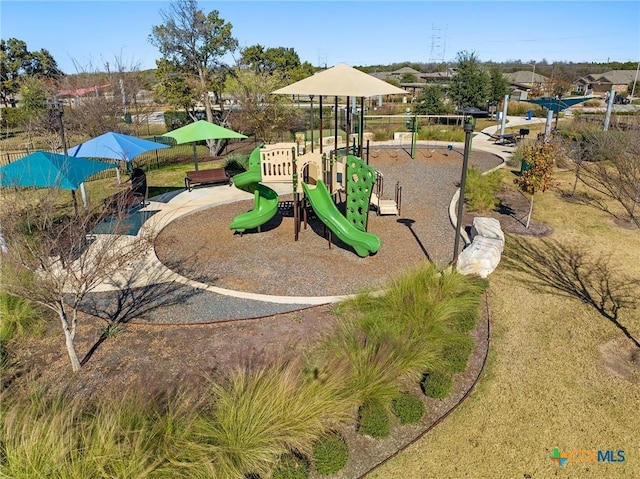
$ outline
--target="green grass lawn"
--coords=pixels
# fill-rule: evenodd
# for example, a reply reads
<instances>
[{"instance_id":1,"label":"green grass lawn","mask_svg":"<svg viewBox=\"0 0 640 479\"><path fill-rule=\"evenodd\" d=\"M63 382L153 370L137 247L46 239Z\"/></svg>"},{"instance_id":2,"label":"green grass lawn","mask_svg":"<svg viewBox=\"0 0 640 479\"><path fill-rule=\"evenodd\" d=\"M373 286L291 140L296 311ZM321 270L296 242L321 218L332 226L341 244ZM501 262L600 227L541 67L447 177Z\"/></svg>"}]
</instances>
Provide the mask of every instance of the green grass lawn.
<instances>
[{"instance_id":1,"label":"green grass lawn","mask_svg":"<svg viewBox=\"0 0 640 479\"><path fill-rule=\"evenodd\" d=\"M604 367L601 350L608 345L616 352L632 344L616 327L593 308L571 297L537 291L530 276L514 274L503 262L490 278L490 302L492 338L488 364L477 390L458 410L422 439L368 477L375 478L543 478L556 477L589 478L628 478L640 476L640 442L636 425L640 403L640 375L636 372L631 381L617 377ZM553 226L552 238L568 248L584 248L596 257L601 253L611 256L608 261L621 274L637 279L640 260L640 235L638 231L615 226L610 215L591 206L572 204L559 199L553 190L537 196L533 218ZM618 463L568 463L561 468L549 458L555 447L565 452L576 450L624 450L626 461ZM637 310L623 310L618 318L636 339L640 338L640 320ZM569 192L574 179L569 172L557 176L560 188ZM515 238L507 237L505 254L514 248ZM531 244L541 247L542 241L538 239Z\"/></svg>"}]
</instances>

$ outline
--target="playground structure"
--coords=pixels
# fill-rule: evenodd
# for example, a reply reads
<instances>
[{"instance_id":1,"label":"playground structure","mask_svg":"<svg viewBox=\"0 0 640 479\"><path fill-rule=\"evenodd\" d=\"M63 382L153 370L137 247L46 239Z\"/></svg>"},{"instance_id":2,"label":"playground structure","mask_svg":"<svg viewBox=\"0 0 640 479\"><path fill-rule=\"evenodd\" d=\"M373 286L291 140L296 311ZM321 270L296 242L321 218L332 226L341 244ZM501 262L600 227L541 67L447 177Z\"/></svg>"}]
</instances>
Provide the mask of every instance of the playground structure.
<instances>
[{"instance_id":1,"label":"playground structure","mask_svg":"<svg viewBox=\"0 0 640 479\"><path fill-rule=\"evenodd\" d=\"M294 240L298 240L303 217L306 225L306 201L310 204L319 219L341 240L353 248L359 256L364 257L377 252L380 246L379 237L366 231L369 206L376 179L376 171L354 155L338 158L318 152L309 152L296 156L297 147L296 143L279 143L256 148L250 155L249 170L234 177L235 186L254 195L254 208L235 217L229 228L243 234L247 229L258 228L277 214L279 201L277 192L268 185L287 184L292 185L294 226ZM346 193L346 217L337 209L335 197Z\"/></svg>"}]
</instances>

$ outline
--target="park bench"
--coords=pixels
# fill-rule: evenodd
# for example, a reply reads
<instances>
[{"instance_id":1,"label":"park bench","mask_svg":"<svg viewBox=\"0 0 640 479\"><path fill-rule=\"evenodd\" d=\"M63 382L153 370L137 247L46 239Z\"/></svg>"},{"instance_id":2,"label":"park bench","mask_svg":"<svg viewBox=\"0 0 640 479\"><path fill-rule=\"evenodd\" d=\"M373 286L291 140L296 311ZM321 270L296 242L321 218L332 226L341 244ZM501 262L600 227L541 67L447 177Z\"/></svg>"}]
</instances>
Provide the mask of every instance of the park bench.
<instances>
[{"instance_id":1,"label":"park bench","mask_svg":"<svg viewBox=\"0 0 640 479\"><path fill-rule=\"evenodd\" d=\"M186 171L185 187L188 191L192 190L193 186L207 184L216 184L221 183L231 185L230 177L229 177L224 168L213 168L213 169L190 171Z\"/></svg>"}]
</instances>

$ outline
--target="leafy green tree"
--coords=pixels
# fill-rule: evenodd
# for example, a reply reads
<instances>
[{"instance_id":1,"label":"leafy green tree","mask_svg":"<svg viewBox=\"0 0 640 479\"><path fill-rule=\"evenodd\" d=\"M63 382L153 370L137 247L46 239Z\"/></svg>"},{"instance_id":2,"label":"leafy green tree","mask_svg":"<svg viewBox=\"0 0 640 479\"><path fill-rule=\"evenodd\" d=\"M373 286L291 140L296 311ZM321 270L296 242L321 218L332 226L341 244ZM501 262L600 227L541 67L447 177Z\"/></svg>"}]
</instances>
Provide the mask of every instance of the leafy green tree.
<instances>
[{"instance_id":1,"label":"leafy green tree","mask_svg":"<svg viewBox=\"0 0 640 479\"><path fill-rule=\"evenodd\" d=\"M458 108L471 107L479 107L484 106L489 97L489 89L490 79L489 75L483 68L476 54L465 51L458 53L457 60L456 73L452 79L448 94L451 100Z\"/></svg>"},{"instance_id":2,"label":"leafy green tree","mask_svg":"<svg viewBox=\"0 0 640 479\"><path fill-rule=\"evenodd\" d=\"M415 107L415 113L422 115L435 115L451 113L451 106L445 103L446 97L444 90L441 85L426 85L422 90L416 99L417 103Z\"/></svg>"},{"instance_id":3,"label":"leafy green tree","mask_svg":"<svg viewBox=\"0 0 640 479\"><path fill-rule=\"evenodd\" d=\"M291 83L307 77L315 72L315 68L308 62L301 63L299 56L293 48L278 47L274 48L267 48L258 44L243 49L241 53L240 67L247 67L252 70L257 74L273 75L278 73L285 83Z\"/></svg>"},{"instance_id":4,"label":"leafy green tree","mask_svg":"<svg viewBox=\"0 0 640 479\"><path fill-rule=\"evenodd\" d=\"M159 82L153 89L155 95L160 98L172 108L177 109L183 109L190 114L190 116L195 117L196 95L197 85L194 84L195 79L189 76L187 72L181 71L180 67L173 64L165 58L156 60L156 70L155 74L156 78Z\"/></svg>"},{"instance_id":5,"label":"leafy green tree","mask_svg":"<svg viewBox=\"0 0 640 479\"><path fill-rule=\"evenodd\" d=\"M502 100L505 95L509 93L509 84L507 80L504 76L501 68L497 65L492 65L489 70L490 83L489 90L489 101L494 101L498 102Z\"/></svg>"},{"instance_id":6,"label":"leafy green tree","mask_svg":"<svg viewBox=\"0 0 640 479\"><path fill-rule=\"evenodd\" d=\"M184 76L183 82L193 88L194 100L201 102L204 107L207 121L214 121L213 103L220 100L221 95L229 68L222 61L223 56L237 49L238 42L232 35L232 25L220 17L218 11L214 10L205 15L195 0L175 0L167 10L161 10L162 25L154 26L149 39L152 44L158 47L166 62L163 66L166 70L171 66L172 70L168 72L169 76ZM212 154L215 154L215 147L211 143ZM210 92L214 95L213 101Z\"/></svg>"},{"instance_id":7,"label":"leafy green tree","mask_svg":"<svg viewBox=\"0 0 640 479\"><path fill-rule=\"evenodd\" d=\"M0 100L6 107L13 102L15 94L20 90L20 85L23 80L28 77L36 77L54 80L59 79L65 75L59 70L56 62L50 53L45 49L35 52L30 52L27 48L27 44L23 41L15 38L11 38L7 40L0 40Z\"/></svg>"},{"instance_id":8,"label":"leafy green tree","mask_svg":"<svg viewBox=\"0 0 640 479\"><path fill-rule=\"evenodd\" d=\"M418 81L416 76L415 75L415 74L410 73L407 73L403 74L400 80L400 83L415 83Z\"/></svg>"},{"instance_id":9,"label":"leafy green tree","mask_svg":"<svg viewBox=\"0 0 640 479\"><path fill-rule=\"evenodd\" d=\"M21 107L25 109L30 116L36 116L46 111L46 103L48 98L50 98L50 93L46 88L42 81L36 78L32 77L23 80L20 91L22 99Z\"/></svg>"}]
</instances>

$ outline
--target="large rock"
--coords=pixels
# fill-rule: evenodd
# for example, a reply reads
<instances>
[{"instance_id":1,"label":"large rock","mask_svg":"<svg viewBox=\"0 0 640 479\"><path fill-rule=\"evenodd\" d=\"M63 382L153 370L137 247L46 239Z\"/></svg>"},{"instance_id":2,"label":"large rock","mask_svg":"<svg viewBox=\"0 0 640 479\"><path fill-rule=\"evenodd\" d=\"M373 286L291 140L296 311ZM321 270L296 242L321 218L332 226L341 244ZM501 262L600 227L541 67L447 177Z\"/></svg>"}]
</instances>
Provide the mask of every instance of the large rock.
<instances>
[{"instance_id":1,"label":"large rock","mask_svg":"<svg viewBox=\"0 0 640 479\"><path fill-rule=\"evenodd\" d=\"M473 238L477 236L482 236L488 238L498 239L504 243L505 238L499 221L495 218L481 217L475 217L473 221L473 225L471 233Z\"/></svg>"},{"instance_id":2,"label":"large rock","mask_svg":"<svg viewBox=\"0 0 640 479\"><path fill-rule=\"evenodd\" d=\"M456 267L458 272L462 274L476 274L484 278L494 271L500 261L502 252L504 248L504 234L501 229L500 223L497 219L484 217L476 217L473 222L472 235L473 239L472 243L463 250L459 256Z\"/></svg>"},{"instance_id":3,"label":"large rock","mask_svg":"<svg viewBox=\"0 0 640 479\"><path fill-rule=\"evenodd\" d=\"M457 271L462 274L476 274L485 279L499 264L503 247L503 241L493 238L489 238L482 236L476 236L471 244L464 249L460 254L457 263Z\"/></svg>"}]
</instances>

